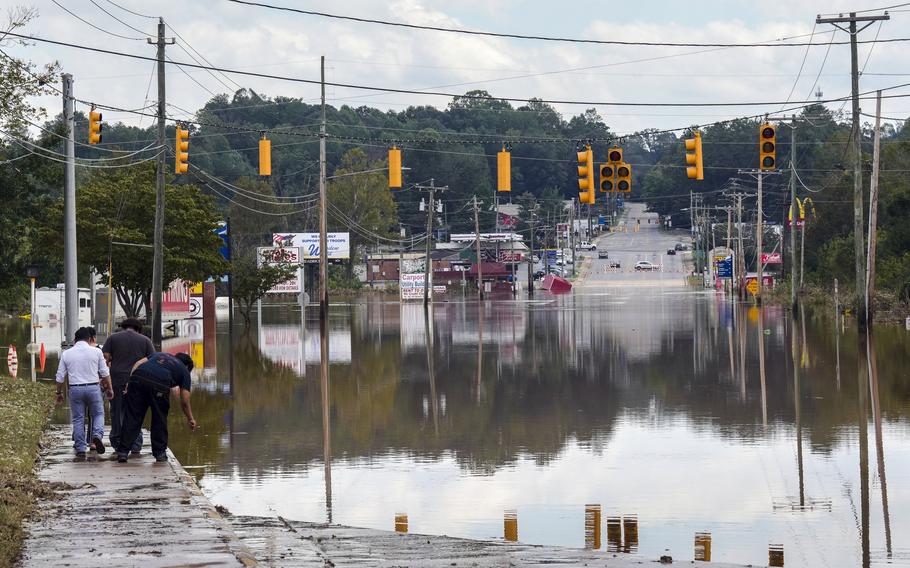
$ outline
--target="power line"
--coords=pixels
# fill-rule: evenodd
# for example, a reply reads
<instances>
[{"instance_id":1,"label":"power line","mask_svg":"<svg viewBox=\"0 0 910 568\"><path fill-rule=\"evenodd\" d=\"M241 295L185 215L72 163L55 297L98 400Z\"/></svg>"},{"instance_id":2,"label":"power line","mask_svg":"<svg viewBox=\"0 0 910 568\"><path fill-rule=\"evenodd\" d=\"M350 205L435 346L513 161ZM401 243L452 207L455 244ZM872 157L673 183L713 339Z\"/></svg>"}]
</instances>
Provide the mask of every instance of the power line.
<instances>
[{"instance_id":1,"label":"power line","mask_svg":"<svg viewBox=\"0 0 910 568\"><path fill-rule=\"evenodd\" d=\"M146 37L148 37L151 35L144 31L133 26L117 17L97 3L95 0L90 0L91 3L106 14L115 20L128 28L141 34Z\"/></svg>"},{"instance_id":2,"label":"power line","mask_svg":"<svg viewBox=\"0 0 910 568\"><path fill-rule=\"evenodd\" d=\"M146 38L139 38L121 35L102 28L86 20L76 14L55 0L50 0L57 6L77 19L97 30L112 36L118 38L136 41L141 41Z\"/></svg>"},{"instance_id":3,"label":"power line","mask_svg":"<svg viewBox=\"0 0 910 568\"><path fill-rule=\"evenodd\" d=\"M141 17L152 19L157 19L157 17L143 14L134 11L124 7L116 3L111 0L105 0L110 4L122 10L134 15Z\"/></svg>"},{"instance_id":4,"label":"power line","mask_svg":"<svg viewBox=\"0 0 910 568\"><path fill-rule=\"evenodd\" d=\"M279 6L244 0L228 0L230 2L269 9L322 17L395 27L480 36L569 43L634 46L685 47L741 47L745 48L760 47L799 47L809 45L826 45L809 42L769 44L761 43L706 43L684 42L656 42L588 39L503 33L413 24L383 20L350 16ZM908 41L910 38L895 38L887 41ZM847 44L850 42L841 42L838 44ZM789 39L783 37L779 41Z\"/></svg>"},{"instance_id":5,"label":"power line","mask_svg":"<svg viewBox=\"0 0 910 568\"><path fill-rule=\"evenodd\" d=\"M430 96L440 96L464 100L481 100L552 104L594 106L645 107L725 107L748 106L773 106L787 103L778 101L710 102L705 103L685 102L644 102L586 101L509 97L491 97L432 91L426 91L332 82L323 82L328 86L373 91ZM316 85L324 83L316 80L246 71L181 62L171 61L172 64L247 76ZM153 57L127 53L9 32L9 36L35 41L112 55L150 61L155 61ZM841 102L850 97L839 97L841 98L817 101L818 103ZM882 90L899 88L910 86L909 82ZM882 98L904 97L909 95L890 95Z\"/></svg>"}]
</instances>

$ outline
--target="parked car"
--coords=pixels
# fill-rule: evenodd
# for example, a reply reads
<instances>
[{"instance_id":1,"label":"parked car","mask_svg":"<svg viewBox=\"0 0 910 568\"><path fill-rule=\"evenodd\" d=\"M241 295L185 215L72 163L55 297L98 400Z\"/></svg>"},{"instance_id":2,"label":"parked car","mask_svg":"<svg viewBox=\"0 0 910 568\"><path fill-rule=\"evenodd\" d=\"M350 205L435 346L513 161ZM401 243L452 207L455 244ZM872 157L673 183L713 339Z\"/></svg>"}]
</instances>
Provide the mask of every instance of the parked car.
<instances>
[{"instance_id":1,"label":"parked car","mask_svg":"<svg viewBox=\"0 0 910 568\"><path fill-rule=\"evenodd\" d=\"M675 246L674 250L679 251L684 250L684 245L681 243L676 243Z\"/></svg>"},{"instance_id":2,"label":"parked car","mask_svg":"<svg viewBox=\"0 0 910 568\"><path fill-rule=\"evenodd\" d=\"M676 255L676 249L668 249L667 251L667 255Z\"/></svg>"},{"instance_id":3,"label":"parked car","mask_svg":"<svg viewBox=\"0 0 910 568\"><path fill-rule=\"evenodd\" d=\"M621 268L620 261L616 260L612 260L609 264L609 268L614 268L618 269Z\"/></svg>"},{"instance_id":4,"label":"parked car","mask_svg":"<svg viewBox=\"0 0 910 568\"><path fill-rule=\"evenodd\" d=\"M601 259L608 259L609 257L608 251L602 250L598 252L598 258Z\"/></svg>"},{"instance_id":5,"label":"parked car","mask_svg":"<svg viewBox=\"0 0 910 568\"><path fill-rule=\"evenodd\" d=\"M534 272L533 277L536 280L542 279L546 274L547 273L543 270L538 270Z\"/></svg>"},{"instance_id":6,"label":"parked car","mask_svg":"<svg viewBox=\"0 0 910 568\"><path fill-rule=\"evenodd\" d=\"M643 261L645 260L636 262L635 267L634 265L634 270L639 271L647 271L658 270L660 267L654 264L649 261Z\"/></svg>"},{"instance_id":7,"label":"parked car","mask_svg":"<svg viewBox=\"0 0 910 568\"><path fill-rule=\"evenodd\" d=\"M596 250L596 245L593 243L585 241L582 241L576 245L576 249L581 250L589 250L593 251Z\"/></svg>"}]
</instances>

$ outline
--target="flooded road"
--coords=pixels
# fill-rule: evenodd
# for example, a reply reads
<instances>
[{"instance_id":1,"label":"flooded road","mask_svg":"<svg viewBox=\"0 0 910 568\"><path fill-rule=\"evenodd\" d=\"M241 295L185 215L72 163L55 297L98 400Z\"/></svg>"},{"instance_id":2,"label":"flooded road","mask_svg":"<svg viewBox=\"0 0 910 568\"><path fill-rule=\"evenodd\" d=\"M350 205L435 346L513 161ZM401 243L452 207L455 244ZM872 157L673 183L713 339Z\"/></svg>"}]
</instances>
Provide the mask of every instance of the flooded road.
<instances>
[{"instance_id":1,"label":"flooded road","mask_svg":"<svg viewBox=\"0 0 910 568\"><path fill-rule=\"evenodd\" d=\"M677 560L707 559L763 566L780 546L788 566L910 566L910 492L905 481L910 475L910 333L895 327L876 328L870 364L851 322L839 334L833 318L811 312L793 322L781 308L737 306L713 295L675 287L642 289L602 288L560 297L538 294L534 300L438 303L427 318L421 305L370 299L332 306L328 332L328 381L322 379L318 309L300 311L263 307L262 324L236 340L234 381L227 376L227 337L222 326L215 344L190 329L190 339L172 340L166 348L188 351L204 363L194 373L193 405L200 428L191 434L172 412L171 447L213 502L241 515L265 515L391 530L403 521L410 532L593 548L656 557L668 552Z\"/></svg>"}]
</instances>

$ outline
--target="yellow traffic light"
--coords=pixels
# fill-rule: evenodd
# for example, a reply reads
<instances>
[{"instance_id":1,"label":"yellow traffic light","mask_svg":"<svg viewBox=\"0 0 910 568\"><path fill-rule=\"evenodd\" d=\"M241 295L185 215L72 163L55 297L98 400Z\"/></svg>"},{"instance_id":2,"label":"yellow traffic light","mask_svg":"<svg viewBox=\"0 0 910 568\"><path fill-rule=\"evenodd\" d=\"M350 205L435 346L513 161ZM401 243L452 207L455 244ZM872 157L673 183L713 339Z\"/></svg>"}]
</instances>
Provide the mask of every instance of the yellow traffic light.
<instances>
[{"instance_id":1,"label":"yellow traffic light","mask_svg":"<svg viewBox=\"0 0 910 568\"><path fill-rule=\"evenodd\" d=\"M183 174L188 172L188 150L189 144L188 140L189 136L189 131L182 128L179 124L176 126L175 141L175 174Z\"/></svg>"},{"instance_id":2,"label":"yellow traffic light","mask_svg":"<svg viewBox=\"0 0 910 568\"><path fill-rule=\"evenodd\" d=\"M92 107L89 114L88 144L99 144L102 140L102 126L101 122L102 118L102 114L98 112Z\"/></svg>"},{"instance_id":3,"label":"yellow traffic light","mask_svg":"<svg viewBox=\"0 0 910 568\"><path fill-rule=\"evenodd\" d=\"M776 170L776 127L768 122L760 126L760 171Z\"/></svg>"},{"instance_id":4,"label":"yellow traffic light","mask_svg":"<svg viewBox=\"0 0 910 568\"><path fill-rule=\"evenodd\" d=\"M606 163L608 164L601 164L600 169L600 192L613 192L615 188L615 168L613 164Z\"/></svg>"},{"instance_id":5,"label":"yellow traffic light","mask_svg":"<svg viewBox=\"0 0 910 568\"><path fill-rule=\"evenodd\" d=\"M631 174L631 165L624 162L621 162L616 168L616 191L628 193L631 192L632 185Z\"/></svg>"},{"instance_id":6,"label":"yellow traffic light","mask_svg":"<svg viewBox=\"0 0 910 568\"><path fill-rule=\"evenodd\" d=\"M497 173L498 181L497 188L499 192L511 192L511 186L510 157L510 152L503 146L502 150L497 155Z\"/></svg>"},{"instance_id":7,"label":"yellow traffic light","mask_svg":"<svg viewBox=\"0 0 910 568\"><path fill-rule=\"evenodd\" d=\"M402 186L401 150L394 146L388 150L388 168L389 189L400 189Z\"/></svg>"},{"instance_id":8,"label":"yellow traffic light","mask_svg":"<svg viewBox=\"0 0 910 568\"><path fill-rule=\"evenodd\" d=\"M704 180L702 147L701 136L700 132L694 132L694 138L685 140L687 171L687 176L689 179Z\"/></svg>"},{"instance_id":9,"label":"yellow traffic light","mask_svg":"<svg viewBox=\"0 0 910 568\"><path fill-rule=\"evenodd\" d=\"M594 180L593 157L593 152L590 145L586 145L586 149L582 151L577 152L578 171L579 200L581 203L594 204Z\"/></svg>"},{"instance_id":10,"label":"yellow traffic light","mask_svg":"<svg viewBox=\"0 0 910 568\"><path fill-rule=\"evenodd\" d=\"M263 133L259 142L259 176L271 176L271 149L270 140L266 138L265 133Z\"/></svg>"},{"instance_id":11,"label":"yellow traffic light","mask_svg":"<svg viewBox=\"0 0 910 568\"><path fill-rule=\"evenodd\" d=\"M613 164L617 164L623 161L623 151L621 147L615 146L608 151L608 162Z\"/></svg>"}]
</instances>

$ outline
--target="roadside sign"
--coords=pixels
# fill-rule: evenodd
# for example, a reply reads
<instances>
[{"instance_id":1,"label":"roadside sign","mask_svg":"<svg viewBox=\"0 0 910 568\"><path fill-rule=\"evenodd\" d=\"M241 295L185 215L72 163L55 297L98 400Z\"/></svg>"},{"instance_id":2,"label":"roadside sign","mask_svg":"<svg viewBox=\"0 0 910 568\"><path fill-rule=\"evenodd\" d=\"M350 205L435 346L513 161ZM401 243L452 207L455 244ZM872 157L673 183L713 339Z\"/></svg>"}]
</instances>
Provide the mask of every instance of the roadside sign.
<instances>
[{"instance_id":1,"label":"roadside sign","mask_svg":"<svg viewBox=\"0 0 910 568\"><path fill-rule=\"evenodd\" d=\"M716 271L717 277L722 278L732 278L733 274L733 265L732 256L728 257L716 261Z\"/></svg>"},{"instance_id":2,"label":"roadside sign","mask_svg":"<svg viewBox=\"0 0 910 568\"><path fill-rule=\"evenodd\" d=\"M761 258L762 264L782 264L782 257L781 253L762 253Z\"/></svg>"},{"instance_id":3,"label":"roadside sign","mask_svg":"<svg viewBox=\"0 0 910 568\"><path fill-rule=\"evenodd\" d=\"M746 283L747 290L754 296L757 295L759 287L757 279L753 278Z\"/></svg>"},{"instance_id":4,"label":"roadside sign","mask_svg":"<svg viewBox=\"0 0 910 568\"><path fill-rule=\"evenodd\" d=\"M260 266L264 264L275 266L299 265L296 275L284 282L276 285L267 292L271 294L278 293L293 293L297 294L302 292L300 262L300 252L298 247L286 247L279 246L275 247L257 247L257 264Z\"/></svg>"}]
</instances>

